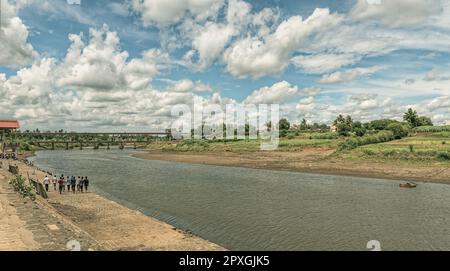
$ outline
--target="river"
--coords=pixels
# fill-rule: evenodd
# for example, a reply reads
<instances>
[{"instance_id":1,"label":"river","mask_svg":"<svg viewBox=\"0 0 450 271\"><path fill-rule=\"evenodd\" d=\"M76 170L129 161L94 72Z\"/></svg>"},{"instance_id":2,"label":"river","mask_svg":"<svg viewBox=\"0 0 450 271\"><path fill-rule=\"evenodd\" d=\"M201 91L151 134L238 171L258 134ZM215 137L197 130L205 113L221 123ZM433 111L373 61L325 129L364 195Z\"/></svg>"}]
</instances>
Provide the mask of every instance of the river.
<instances>
[{"instance_id":1,"label":"river","mask_svg":"<svg viewBox=\"0 0 450 271\"><path fill-rule=\"evenodd\" d=\"M436 184L420 184L417 189L400 189L398 181L254 169L180 163L176 162L143 160L132 156L136 150L127 150L39 151L31 160L39 167L59 174L89 176L92 188L97 193L176 227L191 231L199 236L233 250L367 250L366 245L369 240L379 240L382 250L450 250L450 185Z\"/></svg>"}]
</instances>

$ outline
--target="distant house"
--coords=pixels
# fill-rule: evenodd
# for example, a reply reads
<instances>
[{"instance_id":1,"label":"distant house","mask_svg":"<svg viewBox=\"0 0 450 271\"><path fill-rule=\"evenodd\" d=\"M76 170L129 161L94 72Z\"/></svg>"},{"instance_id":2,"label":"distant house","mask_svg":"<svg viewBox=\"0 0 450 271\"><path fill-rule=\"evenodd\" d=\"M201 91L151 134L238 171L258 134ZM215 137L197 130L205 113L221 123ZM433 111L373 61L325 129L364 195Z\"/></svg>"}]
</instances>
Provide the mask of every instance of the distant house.
<instances>
[{"instance_id":1,"label":"distant house","mask_svg":"<svg viewBox=\"0 0 450 271\"><path fill-rule=\"evenodd\" d=\"M330 132L335 133L337 132L337 126L333 124L330 126Z\"/></svg>"}]
</instances>

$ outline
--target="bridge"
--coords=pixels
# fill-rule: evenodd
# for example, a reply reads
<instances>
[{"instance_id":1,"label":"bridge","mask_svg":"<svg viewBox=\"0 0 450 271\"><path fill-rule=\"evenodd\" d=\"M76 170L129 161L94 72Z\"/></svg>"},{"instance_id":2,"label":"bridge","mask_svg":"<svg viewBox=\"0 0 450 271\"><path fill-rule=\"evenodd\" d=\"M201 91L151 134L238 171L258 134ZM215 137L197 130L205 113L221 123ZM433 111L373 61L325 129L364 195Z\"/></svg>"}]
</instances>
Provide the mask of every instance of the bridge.
<instances>
[{"instance_id":1,"label":"bridge","mask_svg":"<svg viewBox=\"0 0 450 271\"><path fill-rule=\"evenodd\" d=\"M71 146L81 149L87 146L93 146L95 150L104 145L107 149L114 145L119 146L120 149L123 149L125 145L133 145L134 148L137 148L139 144L147 144L153 140L167 139L171 141L172 137L170 132L80 132L82 133L74 132L26 132L24 133L16 133L15 136L18 139L25 139L31 144L44 148L50 148L54 150L56 146L63 146L67 151Z\"/></svg>"}]
</instances>

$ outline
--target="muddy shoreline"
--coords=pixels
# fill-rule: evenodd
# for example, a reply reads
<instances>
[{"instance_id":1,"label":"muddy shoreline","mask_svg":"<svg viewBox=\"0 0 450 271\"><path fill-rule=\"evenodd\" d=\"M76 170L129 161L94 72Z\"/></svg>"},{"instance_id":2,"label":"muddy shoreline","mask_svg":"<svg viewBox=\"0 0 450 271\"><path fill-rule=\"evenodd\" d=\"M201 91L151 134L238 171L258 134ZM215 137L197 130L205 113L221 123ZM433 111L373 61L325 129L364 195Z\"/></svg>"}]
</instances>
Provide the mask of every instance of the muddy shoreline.
<instances>
[{"instance_id":1,"label":"muddy shoreline","mask_svg":"<svg viewBox=\"0 0 450 271\"><path fill-rule=\"evenodd\" d=\"M284 152L280 151L272 152L186 152L160 151L146 151L134 154L135 157L150 160L158 160L197 164L202 164L222 166L243 167L257 169L263 169L309 173L329 175L350 176L356 177L386 179L402 181L407 181L450 184L450 168L440 164L425 164L409 163L398 161L389 163L372 161L355 161L342 159L332 155L333 151L328 149L307 149L300 152Z\"/></svg>"}]
</instances>

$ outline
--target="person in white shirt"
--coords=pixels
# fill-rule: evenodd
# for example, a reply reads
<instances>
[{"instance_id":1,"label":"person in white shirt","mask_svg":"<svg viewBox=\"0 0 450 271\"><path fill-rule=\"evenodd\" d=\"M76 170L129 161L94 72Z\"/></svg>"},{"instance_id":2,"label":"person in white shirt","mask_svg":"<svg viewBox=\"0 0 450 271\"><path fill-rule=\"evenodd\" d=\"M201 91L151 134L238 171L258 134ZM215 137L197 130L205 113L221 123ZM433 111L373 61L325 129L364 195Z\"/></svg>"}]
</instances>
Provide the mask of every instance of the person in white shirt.
<instances>
[{"instance_id":1,"label":"person in white shirt","mask_svg":"<svg viewBox=\"0 0 450 271\"><path fill-rule=\"evenodd\" d=\"M52 181L54 190L55 192L57 188L57 184L58 180L56 175L55 174L52 178Z\"/></svg>"},{"instance_id":2,"label":"person in white shirt","mask_svg":"<svg viewBox=\"0 0 450 271\"><path fill-rule=\"evenodd\" d=\"M43 183L44 183L46 191L47 193L49 190L49 188L50 180L48 176L45 176Z\"/></svg>"}]
</instances>

